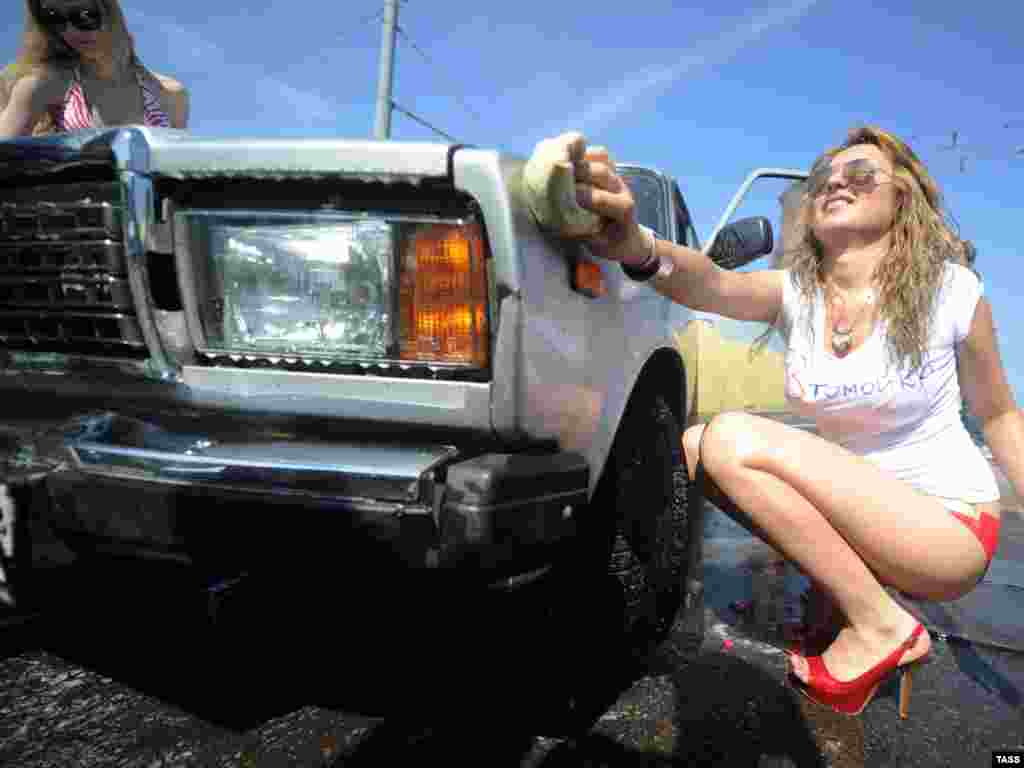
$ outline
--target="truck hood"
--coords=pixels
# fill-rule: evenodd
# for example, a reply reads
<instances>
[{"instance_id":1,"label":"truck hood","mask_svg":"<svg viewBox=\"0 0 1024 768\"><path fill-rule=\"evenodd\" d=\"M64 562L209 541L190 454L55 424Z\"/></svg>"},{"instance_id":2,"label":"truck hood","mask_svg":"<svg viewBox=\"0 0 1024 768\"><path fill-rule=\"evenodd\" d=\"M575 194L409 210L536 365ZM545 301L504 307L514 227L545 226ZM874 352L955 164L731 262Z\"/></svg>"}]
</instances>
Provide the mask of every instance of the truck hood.
<instances>
[{"instance_id":1,"label":"truck hood","mask_svg":"<svg viewBox=\"0 0 1024 768\"><path fill-rule=\"evenodd\" d=\"M183 179L204 177L301 178L341 177L370 181L419 183L427 179L450 179L451 157L459 145L418 142L377 141L346 139L251 139L202 137L182 131L131 126L0 142L0 175L52 172L84 165L114 165L119 169L143 174Z\"/></svg>"}]
</instances>

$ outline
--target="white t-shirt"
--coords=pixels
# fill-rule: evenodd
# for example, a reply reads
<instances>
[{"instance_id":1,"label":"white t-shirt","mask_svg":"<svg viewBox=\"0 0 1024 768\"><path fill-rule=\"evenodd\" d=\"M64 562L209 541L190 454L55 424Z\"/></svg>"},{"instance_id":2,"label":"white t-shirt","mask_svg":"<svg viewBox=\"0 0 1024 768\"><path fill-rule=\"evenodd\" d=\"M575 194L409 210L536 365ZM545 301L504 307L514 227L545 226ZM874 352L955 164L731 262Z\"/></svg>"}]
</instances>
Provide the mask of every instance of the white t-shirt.
<instances>
[{"instance_id":1,"label":"white t-shirt","mask_svg":"<svg viewBox=\"0 0 1024 768\"><path fill-rule=\"evenodd\" d=\"M826 349L824 341L825 305L820 287L812 303L806 303L789 270L784 271L783 305L775 324L785 342L785 391L788 404L795 413L815 421L820 435L876 463L925 494L979 503L998 500L999 490L992 468L965 428L960 417L961 396L957 372L955 346L967 336L983 288L977 277L970 270L951 262L946 266L937 302L928 349L920 370L911 374L905 364L897 367L890 362L883 320L865 342L841 359Z\"/></svg>"}]
</instances>

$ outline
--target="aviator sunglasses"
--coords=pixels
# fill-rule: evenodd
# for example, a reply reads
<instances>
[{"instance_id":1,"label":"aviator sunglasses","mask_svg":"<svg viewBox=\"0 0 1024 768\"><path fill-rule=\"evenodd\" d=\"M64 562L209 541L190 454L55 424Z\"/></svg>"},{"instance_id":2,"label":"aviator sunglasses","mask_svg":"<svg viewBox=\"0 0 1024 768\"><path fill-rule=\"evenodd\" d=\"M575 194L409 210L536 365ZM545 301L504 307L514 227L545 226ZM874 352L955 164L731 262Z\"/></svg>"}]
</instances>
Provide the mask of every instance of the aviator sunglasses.
<instances>
[{"instance_id":1,"label":"aviator sunglasses","mask_svg":"<svg viewBox=\"0 0 1024 768\"><path fill-rule=\"evenodd\" d=\"M39 20L46 27L55 31L61 31L69 23L79 31L90 32L99 30L103 23L103 17L98 5L89 5L83 7L72 9L65 13L51 7L40 7L39 12Z\"/></svg>"},{"instance_id":2,"label":"aviator sunglasses","mask_svg":"<svg viewBox=\"0 0 1024 768\"><path fill-rule=\"evenodd\" d=\"M859 158L842 163L838 167L826 164L811 172L807 180L807 192L812 197L816 197L827 188L829 181L837 170L848 186L857 193L870 193L876 187L884 182L877 178L879 174L883 174L891 180L892 175L877 166L869 160L863 158Z\"/></svg>"}]
</instances>

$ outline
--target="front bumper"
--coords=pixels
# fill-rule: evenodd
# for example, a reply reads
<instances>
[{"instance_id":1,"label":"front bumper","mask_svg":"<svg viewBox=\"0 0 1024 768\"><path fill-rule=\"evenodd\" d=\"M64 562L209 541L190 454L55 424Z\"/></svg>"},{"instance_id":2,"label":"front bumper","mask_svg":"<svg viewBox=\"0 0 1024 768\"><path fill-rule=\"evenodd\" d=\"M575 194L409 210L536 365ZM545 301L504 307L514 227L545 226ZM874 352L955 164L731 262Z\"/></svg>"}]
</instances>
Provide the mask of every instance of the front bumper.
<instances>
[{"instance_id":1,"label":"front bumper","mask_svg":"<svg viewBox=\"0 0 1024 768\"><path fill-rule=\"evenodd\" d=\"M347 576L400 578L410 572L455 574L462 583L511 585L548 564L559 544L574 536L576 516L587 500L588 470L584 458L570 453L461 455L454 446L298 440L289 435L273 439L212 440L200 434L172 433L157 426L112 412L83 416L9 447L3 486L5 517L0 529L11 531L1 562L9 593L16 601L43 602L73 574L101 572L116 583L163 575L199 587L223 583L239 574L266 572L342 580Z\"/></svg>"}]
</instances>

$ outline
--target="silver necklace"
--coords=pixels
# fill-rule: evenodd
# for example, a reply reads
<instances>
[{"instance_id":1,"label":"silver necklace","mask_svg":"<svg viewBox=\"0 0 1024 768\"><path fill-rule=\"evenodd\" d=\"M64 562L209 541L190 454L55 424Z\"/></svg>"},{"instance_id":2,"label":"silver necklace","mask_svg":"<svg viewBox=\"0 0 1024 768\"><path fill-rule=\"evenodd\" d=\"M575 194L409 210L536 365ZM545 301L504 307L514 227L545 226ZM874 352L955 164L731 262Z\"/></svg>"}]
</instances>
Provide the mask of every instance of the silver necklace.
<instances>
[{"instance_id":1,"label":"silver necklace","mask_svg":"<svg viewBox=\"0 0 1024 768\"><path fill-rule=\"evenodd\" d=\"M849 309L847 298L832 284L827 284L826 289L827 298L832 310L832 330L831 345L835 356L844 357L852 349L854 338L854 330L867 310L874 305L876 299L874 289L869 289L861 295L862 305L854 317Z\"/></svg>"}]
</instances>

